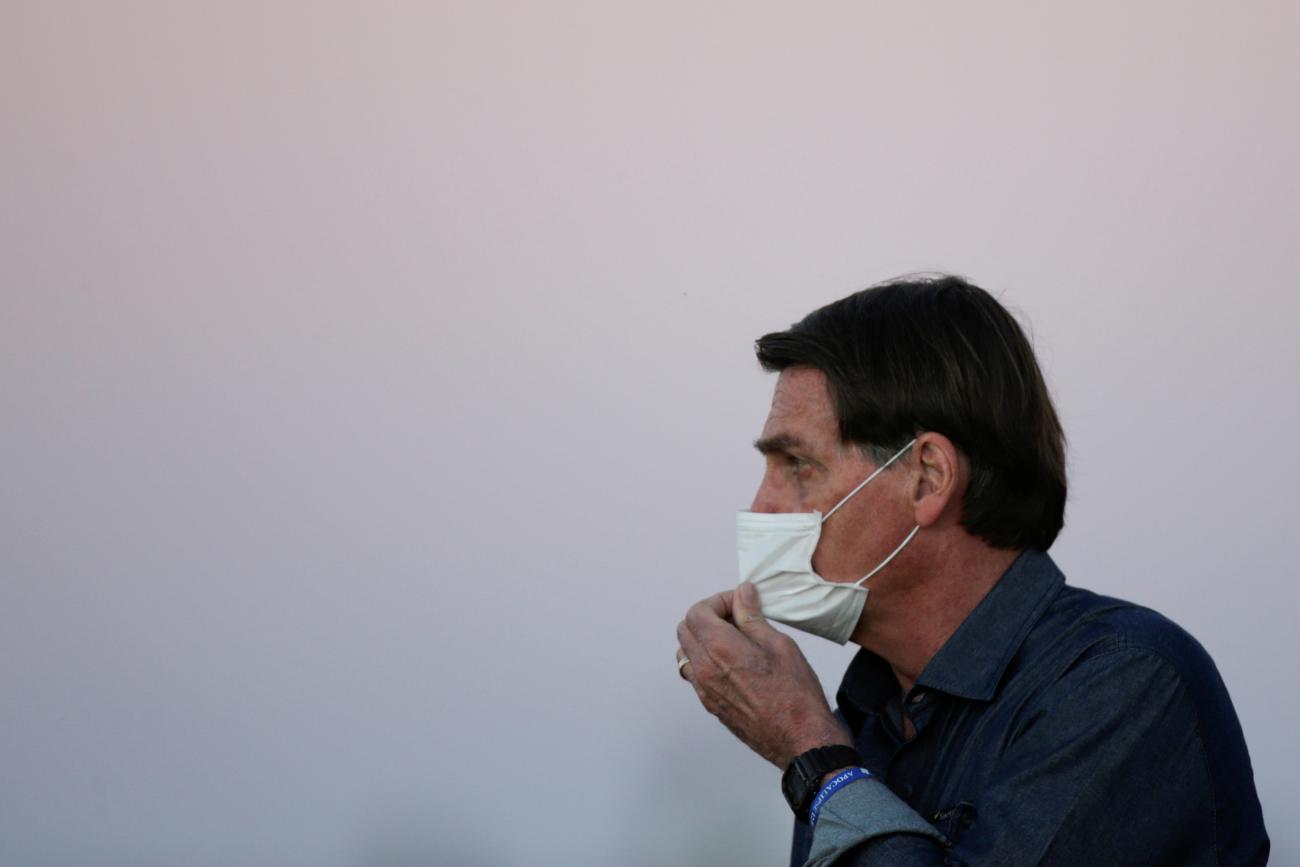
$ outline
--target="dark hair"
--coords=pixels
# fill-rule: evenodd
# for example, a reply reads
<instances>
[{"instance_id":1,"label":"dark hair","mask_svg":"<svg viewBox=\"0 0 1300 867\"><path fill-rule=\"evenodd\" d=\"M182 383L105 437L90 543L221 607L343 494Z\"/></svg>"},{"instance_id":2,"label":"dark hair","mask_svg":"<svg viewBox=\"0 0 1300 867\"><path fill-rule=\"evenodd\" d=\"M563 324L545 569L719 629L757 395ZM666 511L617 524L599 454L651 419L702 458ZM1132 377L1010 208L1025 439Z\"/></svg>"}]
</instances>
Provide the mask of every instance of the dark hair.
<instances>
[{"instance_id":1,"label":"dark hair","mask_svg":"<svg viewBox=\"0 0 1300 867\"><path fill-rule=\"evenodd\" d=\"M837 412L841 441L863 446L878 462L906 444L916 433L933 430L950 438L969 460L971 477L963 505L962 527L999 549L1049 548L1063 525L1066 490L1064 435L1030 344L1013 316L986 291L956 276L905 278L863 290L816 310L788 330L765 335L754 344L759 361L767 371L779 371L799 364L823 371Z\"/></svg>"}]
</instances>

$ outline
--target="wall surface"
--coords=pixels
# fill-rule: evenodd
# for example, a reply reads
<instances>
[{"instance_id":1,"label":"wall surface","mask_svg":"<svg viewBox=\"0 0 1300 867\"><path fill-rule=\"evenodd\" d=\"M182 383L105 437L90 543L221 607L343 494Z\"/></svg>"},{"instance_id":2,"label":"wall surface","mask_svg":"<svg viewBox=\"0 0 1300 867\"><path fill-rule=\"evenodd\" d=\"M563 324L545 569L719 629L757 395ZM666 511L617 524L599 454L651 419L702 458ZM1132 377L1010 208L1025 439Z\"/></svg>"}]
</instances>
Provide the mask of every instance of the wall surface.
<instances>
[{"instance_id":1,"label":"wall surface","mask_svg":"<svg viewBox=\"0 0 1300 867\"><path fill-rule=\"evenodd\" d=\"M1157 607L1196 634L1221 666L1246 732L1278 864L1300 863L1295 620L1300 354L1300 125L1294 3L1011 4L501 3L5 3L0 10L0 750L0 863L7 865L783 865L789 825L777 775L704 713L673 670L674 626L690 602L735 582L733 513L750 501L761 467L752 449L773 384L752 361L751 340L845 293L904 271L955 270L996 292L1029 326L1070 437L1072 484L1067 529L1052 552L1075 583ZM802 640L832 692L848 652Z\"/></svg>"}]
</instances>

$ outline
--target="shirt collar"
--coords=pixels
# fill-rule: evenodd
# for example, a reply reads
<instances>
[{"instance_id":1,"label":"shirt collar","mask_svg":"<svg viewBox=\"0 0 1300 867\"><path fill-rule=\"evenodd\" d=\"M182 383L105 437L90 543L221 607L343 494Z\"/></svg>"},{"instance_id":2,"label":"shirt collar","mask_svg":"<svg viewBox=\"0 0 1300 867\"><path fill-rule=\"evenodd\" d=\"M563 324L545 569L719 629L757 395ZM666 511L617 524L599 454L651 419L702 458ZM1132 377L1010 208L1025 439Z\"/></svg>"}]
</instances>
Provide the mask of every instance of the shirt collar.
<instances>
[{"instance_id":1,"label":"shirt collar","mask_svg":"<svg viewBox=\"0 0 1300 867\"><path fill-rule=\"evenodd\" d=\"M930 661L916 681L917 686L940 691L964 698L983 701L992 699L1008 665L1027 635L1064 584L1064 576L1044 551L1028 550L1022 552L983 599ZM891 669L884 659L864 649L857 654L847 670L838 695L840 706L847 714L858 715L881 709L889 699L897 694L898 686Z\"/></svg>"}]
</instances>

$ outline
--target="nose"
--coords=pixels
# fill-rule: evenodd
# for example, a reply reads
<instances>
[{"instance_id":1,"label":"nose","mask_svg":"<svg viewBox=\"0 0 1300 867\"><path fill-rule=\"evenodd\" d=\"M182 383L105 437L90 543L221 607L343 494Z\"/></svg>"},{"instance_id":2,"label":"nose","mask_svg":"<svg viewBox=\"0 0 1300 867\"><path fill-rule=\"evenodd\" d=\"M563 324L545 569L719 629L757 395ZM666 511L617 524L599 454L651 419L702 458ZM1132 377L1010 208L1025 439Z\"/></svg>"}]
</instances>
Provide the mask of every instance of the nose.
<instances>
[{"instance_id":1,"label":"nose","mask_svg":"<svg viewBox=\"0 0 1300 867\"><path fill-rule=\"evenodd\" d=\"M758 513L778 513L796 511L798 506L791 503L789 494L774 476L773 472L766 472L755 495L750 507L750 511Z\"/></svg>"}]
</instances>

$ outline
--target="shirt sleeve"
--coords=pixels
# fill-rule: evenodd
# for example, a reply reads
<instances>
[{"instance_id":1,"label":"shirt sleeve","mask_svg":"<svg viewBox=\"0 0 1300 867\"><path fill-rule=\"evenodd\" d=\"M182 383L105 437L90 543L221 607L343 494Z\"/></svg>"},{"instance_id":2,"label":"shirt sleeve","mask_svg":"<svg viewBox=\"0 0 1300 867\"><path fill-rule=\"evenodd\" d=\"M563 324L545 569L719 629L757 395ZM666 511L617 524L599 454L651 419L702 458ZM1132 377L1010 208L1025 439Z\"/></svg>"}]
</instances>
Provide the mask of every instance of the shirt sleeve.
<instances>
[{"instance_id":1,"label":"shirt sleeve","mask_svg":"<svg viewBox=\"0 0 1300 867\"><path fill-rule=\"evenodd\" d=\"M928 848L947 843L939 831L874 777L843 787L826 801L819 816L807 865L817 867L835 864L838 858L866 840L903 835L921 837Z\"/></svg>"},{"instance_id":2,"label":"shirt sleeve","mask_svg":"<svg viewBox=\"0 0 1300 867\"><path fill-rule=\"evenodd\" d=\"M953 843L877 779L844 787L827 801L813 835L807 865L894 867L925 865L1109 865L1192 864L1188 853L1213 847L1188 846L1189 841L1202 840L1214 821L1209 782L1193 704L1174 667L1149 650L1116 646L1079 661L1023 710L1020 722L1009 734L996 764L997 772L968 796L974 818Z\"/></svg>"}]
</instances>

